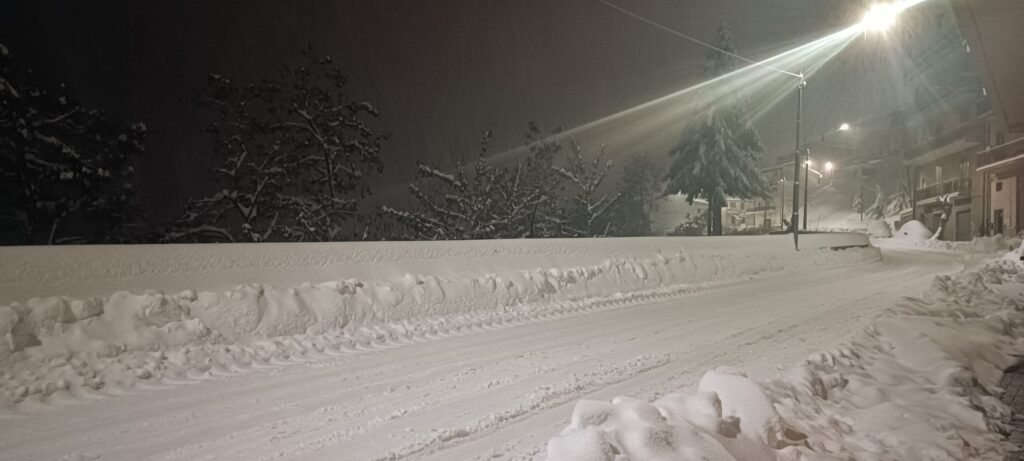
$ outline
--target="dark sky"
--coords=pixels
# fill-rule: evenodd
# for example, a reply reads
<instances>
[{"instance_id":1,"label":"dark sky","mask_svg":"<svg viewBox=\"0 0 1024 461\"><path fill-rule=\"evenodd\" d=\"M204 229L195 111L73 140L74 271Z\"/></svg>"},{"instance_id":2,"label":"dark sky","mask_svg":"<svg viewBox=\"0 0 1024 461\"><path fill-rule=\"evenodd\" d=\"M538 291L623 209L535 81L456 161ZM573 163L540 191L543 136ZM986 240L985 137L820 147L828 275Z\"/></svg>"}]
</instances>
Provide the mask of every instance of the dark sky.
<instances>
[{"instance_id":1,"label":"dark sky","mask_svg":"<svg viewBox=\"0 0 1024 461\"><path fill-rule=\"evenodd\" d=\"M388 182L407 183L416 159L447 163L457 156L474 157L481 131L494 130L494 150L521 145L526 122L534 120L546 127L578 125L699 82L704 49L630 19L591 0L248 0L102 1L56 0L8 0L0 20L0 41L8 45L17 62L33 66L46 82L65 82L79 99L125 120L143 120L149 127L148 151L139 168L140 193L151 214L161 219L176 216L187 195L202 191L210 161L199 110L179 99L201 86L207 73L218 73L237 80L256 79L295 57L308 44L341 63L350 77L350 95L373 102L381 110L380 126L391 138L383 153ZM621 5L697 37L710 38L720 22L728 22L741 52L758 59L856 20L858 0L618 0ZM864 86L865 75L849 75L858 60L858 50L850 50L849 69L842 62L807 93L812 130L823 130L843 119L867 116L886 109L889 99ZM768 149L781 152L792 142L792 103L788 100L758 123ZM634 146L663 159L662 146Z\"/></svg>"}]
</instances>

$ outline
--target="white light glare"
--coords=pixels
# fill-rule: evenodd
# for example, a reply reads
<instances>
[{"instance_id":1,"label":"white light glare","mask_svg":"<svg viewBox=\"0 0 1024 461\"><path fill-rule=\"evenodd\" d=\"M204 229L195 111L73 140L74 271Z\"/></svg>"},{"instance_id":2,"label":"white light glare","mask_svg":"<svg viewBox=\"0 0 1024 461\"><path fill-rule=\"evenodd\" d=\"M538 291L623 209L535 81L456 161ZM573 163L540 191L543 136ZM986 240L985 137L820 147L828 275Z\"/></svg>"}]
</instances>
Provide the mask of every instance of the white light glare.
<instances>
[{"instance_id":1,"label":"white light glare","mask_svg":"<svg viewBox=\"0 0 1024 461\"><path fill-rule=\"evenodd\" d=\"M851 127L850 126L848 123L842 123L838 128L839 131L849 131Z\"/></svg>"},{"instance_id":2,"label":"white light glare","mask_svg":"<svg viewBox=\"0 0 1024 461\"><path fill-rule=\"evenodd\" d=\"M890 28L895 22L897 17L906 6L890 3L878 3L873 5L865 14L859 25L862 30L877 32L884 32Z\"/></svg>"},{"instance_id":3,"label":"white light glare","mask_svg":"<svg viewBox=\"0 0 1024 461\"><path fill-rule=\"evenodd\" d=\"M834 164L831 162L826 162L824 166L824 167L826 171L830 171L834 168Z\"/></svg>"}]
</instances>

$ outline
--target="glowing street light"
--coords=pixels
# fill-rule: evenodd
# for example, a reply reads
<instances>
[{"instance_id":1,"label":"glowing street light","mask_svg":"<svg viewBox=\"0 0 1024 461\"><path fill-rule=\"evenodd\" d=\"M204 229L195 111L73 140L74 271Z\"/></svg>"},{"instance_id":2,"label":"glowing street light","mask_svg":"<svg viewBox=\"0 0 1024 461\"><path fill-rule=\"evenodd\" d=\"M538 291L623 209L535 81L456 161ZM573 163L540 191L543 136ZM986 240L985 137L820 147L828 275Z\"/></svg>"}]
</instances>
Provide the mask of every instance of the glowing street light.
<instances>
[{"instance_id":1,"label":"glowing street light","mask_svg":"<svg viewBox=\"0 0 1024 461\"><path fill-rule=\"evenodd\" d=\"M825 172L830 175L832 171L834 168L834 164L831 162L826 162L824 165Z\"/></svg>"},{"instance_id":2,"label":"glowing street light","mask_svg":"<svg viewBox=\"0 0 1024 461\"><path fill-rule=\"evenodd\" d=\"M875 32L886 32L895 22L897 17L902 10L898 5L894 4L880 3L872 6L865 14L859 24L861 30Z\"/></svg>"},{"instance_id":3,"label":"glowing street light","mask_svg":"<svg viewBox=\"0 0 1024 461\"><path fill-rule=\"evenodd\" d=\"M898 0L892 3L877 3L871 6L857 25L857 30L865 32L876 32L881 33L886 31L894 25L901 12L925 0Z\"/></svg>"},{"instance_id":4,"label":"glowing street light","mask_svg":"<svg viewBox=\"0 0 1024 461\"><path fill-rule=\"evenodd\" d=\"M848 123L843 123L838 127L838 131L849 131L851 127Z\"/></svg>"}]
</instances>

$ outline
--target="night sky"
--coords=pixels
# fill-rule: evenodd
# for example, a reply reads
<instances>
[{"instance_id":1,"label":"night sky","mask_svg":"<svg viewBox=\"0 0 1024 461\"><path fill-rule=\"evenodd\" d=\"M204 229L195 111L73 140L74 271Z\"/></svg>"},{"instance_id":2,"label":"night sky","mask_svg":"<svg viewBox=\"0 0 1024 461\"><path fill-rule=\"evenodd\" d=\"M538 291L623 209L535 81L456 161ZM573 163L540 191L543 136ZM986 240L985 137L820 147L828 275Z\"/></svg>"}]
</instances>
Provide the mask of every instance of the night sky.
<instances>
[{"instance_id":1,"label":"night sky","mask_svg":"<svg viewBox=\"0 0 1024 461\"><path fill-rule=\"evenodd\" d=\"M208 190L209 140L200 132L204 122L198 108L180 99L203 85L206 74L217 73L242 81L271 74L280 63L294 59L307 44L340 62L350 77L350 97L370 101L381 111L380 128L391 136L383 151L386 177L377 180L393 185L408 183L417 159L449 166L458 157L474 158L482 131L494 130L493 151L522 145L526 122L533 120L545 127L576 126L699 82L705 49L628 18L592 0L481 1L477 0L395 0L329 1L324 0L146 1L8 0L0 17L0 37L20 64L33 67L46 83L65 82L82 102L109 111L115 118L144 121L149 127L148 151L138 167L139 192L152 220L177 217L187 196ZM709 39L723 20L735 35L739 52L760 59L856 21L861 2L836 0L619 0L618 4L692 35ZM855 44L808 87L809 132L822 131L841 122L891 110L897 85L878 85L890 68L886 59L869 59L876 44ZM792 142L792 102L790 97L757 123L763 140L773 154L790 150ZM665 162L667 146L636 145L629 151L649 151L654 158Z\"/></svg>"}]
</instances>

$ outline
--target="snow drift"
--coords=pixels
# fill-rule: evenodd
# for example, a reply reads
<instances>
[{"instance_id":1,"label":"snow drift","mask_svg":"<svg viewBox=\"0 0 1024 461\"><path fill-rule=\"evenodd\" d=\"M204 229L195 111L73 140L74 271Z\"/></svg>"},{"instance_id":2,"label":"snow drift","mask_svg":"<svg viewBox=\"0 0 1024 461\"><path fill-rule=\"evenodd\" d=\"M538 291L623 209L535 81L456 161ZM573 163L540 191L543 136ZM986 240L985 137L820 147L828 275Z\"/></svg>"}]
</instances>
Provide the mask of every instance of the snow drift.
<instances>
[{"instance_id":1,"label":"snow drift","mask_svg":"<svg viewBox=\"0 0 1024 461\"><path fill-rule=\"evenodd\" d=\"M673 296L720 283L731 283L757 276L878 260L878 249L864 247L837 252L826 248L867 244L864 235L840 234L802 237L804 251L794 252L788 237L614 239L601 240L524 241L295 245L207 245L1 249L3 286L7 293L40 293L39 277L48 283L50 292L83 293L120 282L125 290L104 296L48 296L0 305L0 404L38 401L53 395L72 396L159 380L183 380L274 364L311 356L349 353L483 328ZM246 283L227 289L205 289L244 274L267 283ZM315 275L316 282L294 283L295 274ZM194 288L170 293L165 290L191 282ZM139 283L151 283L160 290L141 290Z\"/></svg>"},{"instance_id":2,"label":"snow drift","mask_svg":"<svg viewBox=\"0 0 1024 461\"><path fill-rule=\"evenodd\" d=\"M1003 460L1002 422L1010 412L997 398L1002 371L1018 362L1024 351L1024 265L1006 259L990 262L978 269L953 276L938 276L922 298L910 298L842 347L812 355L803 364L767 382L754 382L737 370L720 369L707 372L695 393L672 393L650 403L619 397L610 403L582 401L577 404L570 425L547 444L548 460L679 460L704 459L700 448L705 439L715 440L738 460L940 459Z\"/></svg>"},{"instance_id":3,"label":"snow drift","mask_svg":"<svg viewBox=\"0 0 1024 461\"><path fill-rule=\"evenodd\" d=\"M1001 235L977 237L969 241L950 241L923 239L902 238L898 236L889 239L881 238L874 240L875 244L886 247L917 248L921 249L980 254L1000 254L1018 247L1021 240L1015 237L1007 238Z\"/></svg>"},{"instance_id":4,"label":"snow drift","mask_svg":"<svg viewBox=\"0 0 1024 461\"><path fill-rule=\"evenodd\" d=\"M922 222L915 220L911 220L902 225L894 237L900 239L914 241L929 240L935 232L930 231Z\"/></svg>"}]
</instances>

